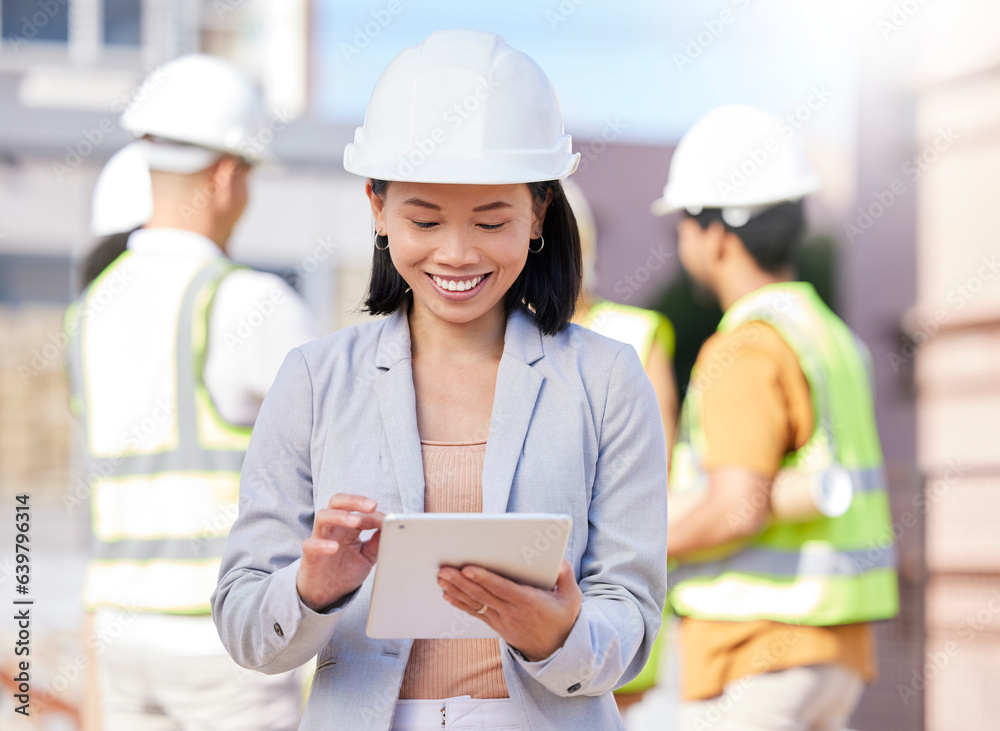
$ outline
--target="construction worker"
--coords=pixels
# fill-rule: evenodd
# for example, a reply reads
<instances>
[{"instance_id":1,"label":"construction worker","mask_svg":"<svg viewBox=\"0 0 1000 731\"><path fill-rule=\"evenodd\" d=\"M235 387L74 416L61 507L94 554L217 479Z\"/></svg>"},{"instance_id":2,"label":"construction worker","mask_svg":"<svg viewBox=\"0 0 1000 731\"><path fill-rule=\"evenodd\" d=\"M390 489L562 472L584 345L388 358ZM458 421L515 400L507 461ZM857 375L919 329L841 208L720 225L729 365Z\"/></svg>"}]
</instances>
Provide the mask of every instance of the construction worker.
<instances>
[{"instance_id":1,"label":"construction worker","mask_svg":"<svg viewBox=\"0 0 1000 731\"><path fill-rule=\"evenodd\" d=\"M287 351L317 336L311 315L297 294L279 277L235 266L226 256L228 241L247 204L247 176L260 151L261 101L257 89L242 73L219 59L194 54L174 60L155 71L146 91L122 116L122 126L136 136L150 175L153 204L149 220L129 237L126 250L95 279L67 312L73 410L78 414L84 433L95 545L87 576L84 601L93 618L104 729L294 729L298 724L300 689L294 675L265 676L239 668L223 649L209 612L226 536L237 514L240 470L257 411Z\"/></svg>"},{"instance_id":2,"label":"construction worker","mask_svg":"<svg viewBox=\"0 0 1000 731\"><path fill-rule=\"evenodd\" d=\"M97 178L92 199L90 229L91 239L85 248L73 257L73 284L74 297L79 295L97 276L125 251L130 234L146 223L152 214L152 192L149 171L141 150L142 142L133 142L118 151L108 161Z\"/></svg>"},{"instance_id":3,"label":"construction worker","mask_svg":"<svg viewBox=\"0 0 1000 731\"><path fill-rule=\"evenodd\" d=\"M660 313L603 299L596 292L597 230L594 214L581 188L571 178L563 181L564 192L576 219L580 235L583 264L583 282L572 321L614 339L631 344L636 350L655 391L663 423L667 444L672 445L677 416L677 392L672 366L674 346L674 331L669 319ZM670 615L665 612L664 623L643 673L614 693L621 712L642 698L643 693L657 683L659 664L668 644Z\"/></svg>"},{"instance_id":4,"label":"construction worker","mask_svg":"<svg viewBox=\"0 0 1000 731\"><path fill-rule=\"evenodd\" d=\"M803 197L819 187L796 140L783 138L777 118L745 106L725 106L708 113L683 137L673 156L664 195L652 205L655 215L684 210L679 229L679 257L688 274L717 297L725 313L717 332L701 348L684 403L671 467L670 510L685 496L697 499L668 530L669 605L681 616L682 729L842 729L877 670L872 623L897 614L898 596L886 480L874 412L867 350L808 284L794 281L795 246L805 227ZM778 470L807 486L817 509L797 517L779 516L775 503ZM832 509L827 496L847 493L849 502Z\"/></svg>"}]
</instances>

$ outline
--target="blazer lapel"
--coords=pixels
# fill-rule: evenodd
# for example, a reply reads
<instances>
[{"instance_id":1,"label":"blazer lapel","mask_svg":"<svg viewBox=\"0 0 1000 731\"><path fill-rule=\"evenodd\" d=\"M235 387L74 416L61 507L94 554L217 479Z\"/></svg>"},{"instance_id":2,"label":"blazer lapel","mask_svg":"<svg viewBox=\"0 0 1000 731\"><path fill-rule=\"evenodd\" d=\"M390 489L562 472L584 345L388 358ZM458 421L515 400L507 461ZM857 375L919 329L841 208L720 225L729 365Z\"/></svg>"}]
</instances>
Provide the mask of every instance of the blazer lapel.
<instances>
[{"instance_id":1,"label":"blazer lapel","mask_svg":"<svg viewBox=\"0 0 1000 731\"><path fill-rule=\"evenodd\" d=\"M376 367L388 370L375 379L374 386L404 512L409 513L423 513L425 489L422 456L416 418L415 393L412 378L409 331L404 305L386 320L377 346Z\"/></svg>"},{"instance_id":2,"label":"blazer lapel","mask_svg":"<svg viewBox=\"0 0 1000 731\"><path fill-rule=\"evenodd\" d=\"M518 309L509 316L506 329L504 350L499 367L483 468L483 513L502 513L506 511L514 474L520 457L539 391L544 377L530 365L543 356L541 334L530 314Z\"/></svg>"},{"instance_id":3,"label":"blazer lapel","mask_svg":"<svg viewBox=\"0 0 1000 731\"><path fill-rule=\"evenodd\" d=\"M498 370L482 477L484 513L506 513L511 486L543 378L531 365L543 356L541 335L531 314L518 309L509 316L505 332L504 350ZM386 319L377 347L376 366L385 371L373 382L404 510L409 513L423 512L425 490L422 455L417 427L408 323L404 307Z\"/></svg>"}]
</instances>

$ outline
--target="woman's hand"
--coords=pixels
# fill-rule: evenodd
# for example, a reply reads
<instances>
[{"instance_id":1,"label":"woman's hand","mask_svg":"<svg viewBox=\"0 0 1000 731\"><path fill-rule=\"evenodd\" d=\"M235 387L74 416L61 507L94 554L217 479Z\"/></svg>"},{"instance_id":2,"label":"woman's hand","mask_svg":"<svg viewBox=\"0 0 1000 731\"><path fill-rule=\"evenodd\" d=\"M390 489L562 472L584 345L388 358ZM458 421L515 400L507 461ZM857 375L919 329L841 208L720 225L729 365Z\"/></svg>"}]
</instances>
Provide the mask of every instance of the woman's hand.
<instances>
[{"instance_id":1,"label":"woman's hand","mask_svg":"<svg viewBox=\"0 0 1000 731\"><path fill-rule=\"evenodd\" d=\"M327 507L316 512L312 535L303 542L303 556L296 579L297 590L304 604L315 611L321 610L358 588L365 580L376 560L384 515L376 510L376 501L363 496L338 493L332 496ZM372 529L377 530L368 541L359 541L360 532Z\"/></svg>"},{"instance_id":2,"label":"woman's hand","mask_svg":"<svg viewBox=\"0 0 1000 731\"><path fill-rule=\"evenodd\" d=\"M461 571L452 567L442 567L438 574L439 584L444 592L444 597L449 603L486 623L530 661L539 661L548 657L563 645L578 617L582 601L582 594L569 561L563 559L556 586L551 592L516 583L478 566L465 566Z\"/></svg>"}]
</instances>

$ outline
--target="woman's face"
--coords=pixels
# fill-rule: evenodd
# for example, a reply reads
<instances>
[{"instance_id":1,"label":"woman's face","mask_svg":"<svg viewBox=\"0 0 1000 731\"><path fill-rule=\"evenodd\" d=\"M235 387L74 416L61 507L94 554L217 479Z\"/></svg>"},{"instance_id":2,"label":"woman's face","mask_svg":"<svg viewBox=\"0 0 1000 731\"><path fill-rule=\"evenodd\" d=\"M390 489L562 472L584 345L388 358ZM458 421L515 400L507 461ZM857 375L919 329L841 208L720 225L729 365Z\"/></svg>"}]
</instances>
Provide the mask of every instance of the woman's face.
<instances>
[{"instance_id":1,"label":"woman's face","mask_svg":"<svg viewBox=\"0 0 1000 731\"><path fill-rule=\"evenodd\" d=\"M441 319L453 323L468 323L502 306L504 296L521 272L528 256L529 241L541 235L546 203L535 204L527 184L495 185L461 185L391 182L382 199L367 188L375 219L377 232L388 237L390 255L397 270L413 291L415 308L419 304Z\"/></svg>"}]
</instances>

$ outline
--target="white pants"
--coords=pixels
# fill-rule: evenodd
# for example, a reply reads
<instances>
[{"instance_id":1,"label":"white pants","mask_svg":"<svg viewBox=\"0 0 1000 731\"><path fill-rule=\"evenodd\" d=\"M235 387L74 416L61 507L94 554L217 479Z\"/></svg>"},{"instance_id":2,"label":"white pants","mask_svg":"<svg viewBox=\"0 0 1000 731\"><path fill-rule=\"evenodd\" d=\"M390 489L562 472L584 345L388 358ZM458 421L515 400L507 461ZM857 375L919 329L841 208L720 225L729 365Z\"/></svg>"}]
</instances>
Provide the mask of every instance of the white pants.
<instances>
[{"instance_id":1,"label":"white pants","mask_svg":"<svg viewBox=\"0 0 1000 731\"><path fill-rule=\"evenodd\" d=\"M520 731L521 727L511 699L473 699L469 695L442 700L397 700L390 731L439 731L443 729L474 731Z\"/></svg>"},{"instance_id":2,"label":"white pants","mask_svg":"<svg viewBox=\"0 0 1000 731\"><path fill-rule=\"evenodd\" d=\"M863 692L864 683L856 673L842 666L833 664L816 664L741 678L728 684L723 694L713 699L682 703L680 729L684 731L709 728L713 731L839 731L845 727Z\"/></svg>"},{"instance_id":3,"label":"white pants","mask_svg":"<svg viewBox=\"0 0 1000 731\"><path fill-rule=\"evenodd\" d=\"M227 655L203 656L176 656L148 650L136 651L109 645L98 658L101 685L102 727L105 731L292 731L298 727L302 692L295 673L268 675L240 667Z\"/></svg>"}]
</instances>

